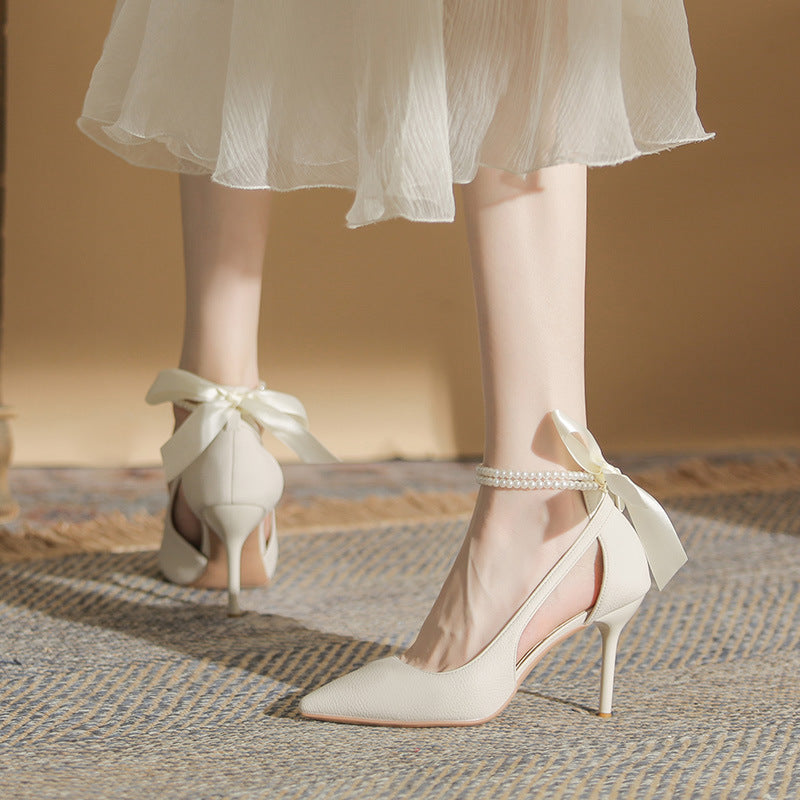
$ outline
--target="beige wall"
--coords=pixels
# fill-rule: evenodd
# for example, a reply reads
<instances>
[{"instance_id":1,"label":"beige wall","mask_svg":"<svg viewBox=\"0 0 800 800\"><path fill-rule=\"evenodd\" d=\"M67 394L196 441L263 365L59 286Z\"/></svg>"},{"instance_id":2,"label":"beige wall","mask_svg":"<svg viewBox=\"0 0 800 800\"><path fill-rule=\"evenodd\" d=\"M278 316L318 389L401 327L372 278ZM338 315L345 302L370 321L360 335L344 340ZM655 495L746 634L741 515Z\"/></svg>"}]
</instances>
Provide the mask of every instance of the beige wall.
<instances>
[{"instance_id":1,"label":"beige wall","mask_svg":"<svg viewBox=\"0 0 800 800\"><path fill-rule=\"evenodd\" d=\"M591 425L608 450L757 446L767 443L800 443L797 313L800 277L798 60L796 43L800 14L796 0L728 0L722 19L718 4L687 0L699 77L700 115L718 140L590 173L588 384ZM147 407L142 398L158 369L176 364L182 320L180 249L175 176L130 167L83 138L73 125L114 4L111 0L10 0L9 47L8 198L3 398L20 412L14 424L17 464L154 464L170 423L169 409ZM272 387L301 396L318 435L346 460L478 454L482 437L477 342L462 218L451 225L393 221L350 232L343 225L350 198L343 190L305 190L280 195L276 198L265 286L261 340L262 375Z\"/></svg>"}]
</instances>

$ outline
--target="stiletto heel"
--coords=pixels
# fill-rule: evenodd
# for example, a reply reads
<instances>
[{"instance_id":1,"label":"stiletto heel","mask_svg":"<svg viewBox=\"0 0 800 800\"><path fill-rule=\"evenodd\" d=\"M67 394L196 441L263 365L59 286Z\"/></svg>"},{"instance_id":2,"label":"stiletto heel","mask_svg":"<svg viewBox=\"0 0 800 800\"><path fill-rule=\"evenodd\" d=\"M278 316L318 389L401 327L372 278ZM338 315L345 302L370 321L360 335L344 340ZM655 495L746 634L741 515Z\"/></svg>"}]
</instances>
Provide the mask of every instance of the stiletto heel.
<instances>
[{"instance_id":1,"label":"stiletto heel","mask_svg":"<svg viewBox=\"0 0 800 800\"><path fill-rule=\"evenodd\" d=\"M283 491L283 475L277 460L264 448L260 435L264 428L293 449L304 461L333 462L338 460L310 434L305 410L297 397L268 390L263 383L254 388L216 384L184 370L170 369L161 371L145 397L149 404L171 402L192 411L161 449L170 494L159 558L160 571L170 580L183 585L229 589L228 609L231 616L241 615L239 600L241 586L266 585L275 573L278 552L274 509ZM175 529L172 513L180 484L189 507L202 524L202 542L198 550Z\"/></svg>"},{"instance_id":2,"label":"stiletto heel","mask_svg":"<svg viewBox=\"0 0 800 800\"><path fill-rule=\"evenodd\" d=\"M242 612L239 605L239 598L241 575L241 559L243 546L253 530L259 526L264 517L265 511L261 506L227 504L206 507L203 512L203 521L222 541L225 547L227 564L228 588L228 616L240 616ZM273 529L271 539L275 534Z\"/></svg>"},{"instance_id":3,"label":"stiletto heel","mask_svg":"<svg viewBox=\"0 0 800 800\"><path fill-rule=\"evenodd\" d=\"M602 640L602 658L600 695L598 716L609 719L612 715L612 702L616 655L619 638L623 628L627 624L637 611L642 601L642 598L606 615L601 619L595 620L595 624L601 632Z\"/></svg>"},{"instance_id":4,"label":"stiletto heel","mask_svg":"<svg viewBox=\"0 0 800 800\"><path fill-rule=\"evenodd\" d=\"M300 710L304 716L323 720L380 725L417 726L473 725L492 719L508 704L527 675L546 652L576 631L597 624L603 639L600 709L601 717L611 713L615 660L620 632L633 615L650 587L650 570L661 589L687 559L671 522L658 502L606 461L590 432L556 411L550 413L560 436L581 470L532 473L482 466L477 469L478 482L502 489L525 490L546 489L582 491L589 519L581 533L490 643L465 665L438 673L419 669L395 656L374 661L317 689L301 699ZM516 657L524 631L547 599L594 543L599 543L604 568L600 588L595 605L556 627L518 661ZM627 507L630 521L621 512Z\"/></svg>"}]
</instances>

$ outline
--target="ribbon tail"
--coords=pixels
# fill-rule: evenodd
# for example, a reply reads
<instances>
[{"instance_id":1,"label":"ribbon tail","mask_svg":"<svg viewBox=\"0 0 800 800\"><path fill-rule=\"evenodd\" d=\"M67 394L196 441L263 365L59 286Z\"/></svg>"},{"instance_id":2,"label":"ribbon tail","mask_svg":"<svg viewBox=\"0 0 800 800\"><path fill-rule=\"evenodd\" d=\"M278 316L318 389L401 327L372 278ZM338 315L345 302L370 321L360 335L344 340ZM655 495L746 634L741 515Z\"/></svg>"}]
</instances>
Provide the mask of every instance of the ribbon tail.
<instances>
[{"instance_id":1,"label":"ribbon tail","mask_svg":"<svg viewBox=\"0 0 800 800\"><path fill-rule=\"evenodd\" d=\"M182 398L198 402L197 406L160 449L168 483L182 473L214 440L237 409L262 423L275 437L288 446L305 462L332 463L339 460L308 431L308 420L302 403L295 397L263 388L251 389L244 387L219 385L181 369L169 369L161 371L147 393L146 402L153 405Z\"/></svg>"},{"instance_id":2,"label":"ribbon tail","mask_svg":"<svg viewBox=\"0 0 800 800\"><path fill-rule=\"evenodd\" d=\"M550 414L558 433L571 455L582 469L596 474L604 466L611 466L605 459L597 442L593 436L585 426L580 425L559 410L552 410Z\"/></svg>"},{"instance_id":3,"label":"ribbon tail","mask_svg":"<svg viewBox=\"0 0 800 800\"><path fill-rule=\"evenodd\" d=\"M177 429L172 436L161 448L162 459L167 482L178 476L208 447L225 425L234 412L230 406L207 403L198 406Z\"/></svg>"},{"instance_id":4,"label":"ribbon tail","mask_svg":"<svg viewBox=\"0 0 800 800\"><path fill-rule=\"evenodd\" d=\"M299 415L279 409L275 405L257 404L246 402L242 405L248 413L252 414L275 438L287 445L306 463L333 463L339 460L318 441L308 429L305 414Z\"/></svg>"},{"instance_id":5,"label":"ribbon tail","mask_svg":"<svg viewBox=\"0 0 800 800\"><path fill-rule=\"evenodd\" d=\"M216 388L214 384L187 371L175 368L161 370L148 392L144 400L151 405L155 405L180 399L207 400L212 399L216 394Z\"/></svg>"},{"instance_id":6,"label":"ribbon tail","mask_svg":"<svg viewBox=\"0 0 800 800\"><path fill-rule=\"evenodd\" d=\"M291 448L305 463L335 463L340 460L331 453L304 427L295 420L280 427L270 427L270 432L279 440Z\"/></svg>"},{"instance_id":7,"label":"ribbon tail","mask_svg":"<svg viewBox=\"0 0 800 800\"><path fill-rule=\"evenodd\" d=\"M688 559L676 531L664 509L653 497L638 486L627 476L620 474L605 474L609 490L624 501L632 522L644 549L653 576L659 589L663 589L678 570Z\"/></svg>"},{"instance_id":8,"label":"ribbon tail","mask_svg":"<svg viewBox=\"0 0 800 800\"><path fill-rule=\"evenodd\" d=\"M308 430L308 420L305 409L301 402L294 396L270 390L261 390L255 398L247 397L242 400L242 408L258 420L279 440L291 448L305 463L335 463L340 461Z\"/></svg>"}]
</instances>

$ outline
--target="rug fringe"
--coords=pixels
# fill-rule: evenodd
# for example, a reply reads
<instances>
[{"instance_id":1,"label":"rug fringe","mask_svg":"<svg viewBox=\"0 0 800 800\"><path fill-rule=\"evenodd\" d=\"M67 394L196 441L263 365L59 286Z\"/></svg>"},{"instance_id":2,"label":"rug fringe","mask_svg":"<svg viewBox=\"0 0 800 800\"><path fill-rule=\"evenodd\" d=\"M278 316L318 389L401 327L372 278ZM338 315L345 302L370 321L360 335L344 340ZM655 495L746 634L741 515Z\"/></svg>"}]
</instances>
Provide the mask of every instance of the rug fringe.
<instances>
[{"instance_id":1,"label":"rug fringe","mask_svg":"<svg viewBox=\"0 0 800 800\"><path fill-rule=\"evenodd\" d=\"M13 533L0 527L0 562L14 562L40 558L46 558L85 552L124 552L153 549L158 546L163 524L163 512L159 517L141 513L128 517L119 512L112 512L81 523L58 523L44 527L24 525L21 531Z\"/></svg>"},{"instance_id":2,"label":"rug fringe","mask_svg":"<svg viewBox=\"0 0 800 800\"><path fill-rule=\"evenodd\" d=\"M461 518L470 514L476 493L437 493L408 492L400 496L371 496L358 501L332 498L318 498L309 504L281 503L278 508L278 528L281 535L361 528L366 525L395 524L426 519ZM127 552L158 549L163 529L164 512L154 515L138 513L128 518L118 511L79 523L59 523L44 527L23 525L22 531L13 533L0 526L0 563L11 562L89 552Z\"/></svg>"},{"instance_id":3,"label":"rug fringe","mask_svg":"<svg viewBox=\"0 0 800 800\"><path fill-rule=\"evenodd\" d=\"M659 499L753 492L773 492L800 489L800 460L781 455L768 458L737 459L727 460L697 457L684 460L670 467L651 468L630 475L635 482Z\"/></svg>"},{"instance_id":4,"label":"rug fringe","mask_svg":"<svg viewBox=\"0 0 800 800\"><path fill-rule=\"evenodd\" d=\"M387 496L369 496L357 501L335 498L318 497L311 505L286 503L279 506L279 530L295 533L316 532L323 530L350 528L382 523L393 524L424 519L458 518L470 514L474 505L476 492L417 492L407 491L401 495Z\"/></svg>"},{"instance_id":5,"label":"rug fringe","mask_svg":"<svg viewBox=\"0 0 800 800\"><path fill-rule=\"evenodd\" d=\"M319 497L307 504L281 503L278 510L280 534L315 533L326 530L343 530L384 524L394 525L428 519L469 518L477 492L408 492L401 495L371 496L359 500ZM19 533L0 527L0 562L12 562L89 552L125 552L157 549L163 527L164 511L157 515L140 513L127 517L118 511L80 523L59 523L45 527L25 525ZM800 462L784 455L768 459L733 460L687 459L672 466L647 469L630 473L633 480L660 500L684 497L751 492L772 492L800 489Z\"/></svg>"}]
</instances>

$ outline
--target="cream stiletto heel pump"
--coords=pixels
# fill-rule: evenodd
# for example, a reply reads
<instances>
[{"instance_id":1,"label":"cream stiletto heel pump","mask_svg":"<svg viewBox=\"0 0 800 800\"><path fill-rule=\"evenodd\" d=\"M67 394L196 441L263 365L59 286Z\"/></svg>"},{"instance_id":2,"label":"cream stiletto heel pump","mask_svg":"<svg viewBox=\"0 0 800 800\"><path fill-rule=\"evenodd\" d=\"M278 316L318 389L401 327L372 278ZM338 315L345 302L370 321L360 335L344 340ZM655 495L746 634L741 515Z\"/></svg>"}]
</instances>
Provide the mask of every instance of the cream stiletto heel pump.
<instances>
[{"instance_id":1,"label":"cream stiletto heel pump","mask_svg":"<svg viewBox=\"0 0 800 800\"><path fill-rule=\"evenodd\" d=\"M338 460L310 434L305 409L295 397L266 389L263 383L256 388L220 385L178 368L160 371L145 398L149 404L172 402L192 411L160 450L170 493L158 566L167 578L177 584L229 589L229 615L240 615L239 594L241 585L266 585L275 573L278 551L274 509L283 491L283 475L277 460L263 447L259 426L263 426L306 461L331 462ZM201 520L202 540L199 551L176 530L171 516L180 483L190 509Z\"/></svg>"},{"instance_id":2,"label":"cream stiletto heel pump","mask_svg":"<svg viewBox=\"0 0 800 800\"><path fill-rule=\"evenodd\" d=\"M475 657L459 668L434 673L416 668L397 657L388 657L371 663L316 690L300 700L301 714L316 719L379 725L418 726L473 725L492 719L506 707L527 675L550 648L571 634L590 625L598 625L603 641L599 715L610 716L617 645L621 631L634 614L650 586L648 565L661 589L686 560L686 555L662 506L605 460L592 435L556 410L551 415L562 438L583 472L526 473L479 466L478 481L502 489L582 489L590 519L578 538L553 567L496 637ZM544 601L595 541L599 542L603 559L603 577L596 605L566 621L517 661L517 649L523 632ZM626 504L631 522L621 513Z\"/></svg>"}]
</instances>

